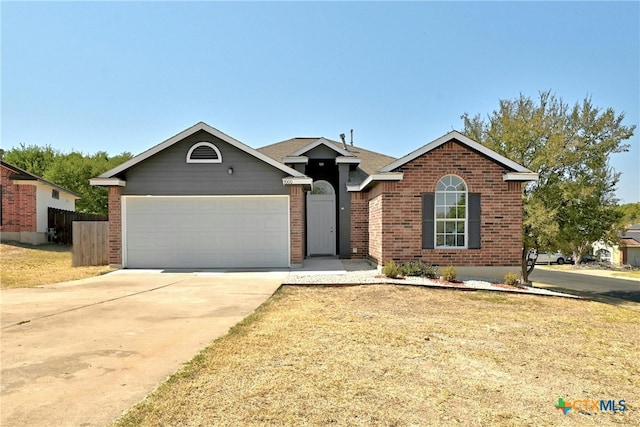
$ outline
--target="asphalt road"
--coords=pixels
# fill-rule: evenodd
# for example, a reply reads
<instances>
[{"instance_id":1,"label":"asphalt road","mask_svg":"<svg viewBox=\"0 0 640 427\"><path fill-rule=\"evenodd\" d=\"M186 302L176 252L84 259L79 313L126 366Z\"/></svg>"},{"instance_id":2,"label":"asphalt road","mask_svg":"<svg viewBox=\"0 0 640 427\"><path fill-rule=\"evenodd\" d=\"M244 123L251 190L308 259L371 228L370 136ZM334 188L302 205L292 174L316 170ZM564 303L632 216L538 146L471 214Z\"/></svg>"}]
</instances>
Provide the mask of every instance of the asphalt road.
<instances>
[{"instance_id":1,"label":"asphalt road","mask_svg":"<svg viewBox=\"0 0 640 427\"><path fill-rule=\"evenodd\" d=\"M536 268L529 276L530 280L533 281L533 286L537 282L573 290L633 301L640 302L640 281L629 280L574 273L547 270Z\"/></svg>"}]
</instances>

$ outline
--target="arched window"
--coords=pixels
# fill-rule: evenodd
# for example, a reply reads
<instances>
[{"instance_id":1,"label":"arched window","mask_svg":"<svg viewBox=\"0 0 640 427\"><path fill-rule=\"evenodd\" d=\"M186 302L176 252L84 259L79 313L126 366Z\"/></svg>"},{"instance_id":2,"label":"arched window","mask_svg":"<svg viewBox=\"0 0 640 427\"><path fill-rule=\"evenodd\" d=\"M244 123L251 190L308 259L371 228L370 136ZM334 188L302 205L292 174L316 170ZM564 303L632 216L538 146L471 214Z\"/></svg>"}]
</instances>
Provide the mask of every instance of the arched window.
<instances>
[{"instance_id":1,"label":"arched window","mask_svg":"<svg viewBox=\"0 0 640 427\"><path fill-rule=\"evenodd\" d=\"M460 177L453 175L447 175L440 180L437 185L435 195L435 248L467 248L468 240L467 234L468 226L467 218L468 218L467 187L465 183Z\"/></svg>"},{"instance_id":2,"label":"arched window","mask_svg":"<svg viewBox=\"0 0 640 427\"><path fill-rule=\"evenodd\" d=\"M188 163L222 163L222 157L220 152L217 147L213 144L209 142L198 142L192 146L189 150L187 154L186 161Z\"/></svg>"},{"instance_id":3,"label":"arched window","mask_svg":"<svg viewBox=\"0 0 640 427\"><path fill-rule=\"evenodd\" d=\"M322 180L318 180L313 183L313 187L312 194L335 194L334 188L333 187L328 181Z\"/></svg>"}]
</instances>

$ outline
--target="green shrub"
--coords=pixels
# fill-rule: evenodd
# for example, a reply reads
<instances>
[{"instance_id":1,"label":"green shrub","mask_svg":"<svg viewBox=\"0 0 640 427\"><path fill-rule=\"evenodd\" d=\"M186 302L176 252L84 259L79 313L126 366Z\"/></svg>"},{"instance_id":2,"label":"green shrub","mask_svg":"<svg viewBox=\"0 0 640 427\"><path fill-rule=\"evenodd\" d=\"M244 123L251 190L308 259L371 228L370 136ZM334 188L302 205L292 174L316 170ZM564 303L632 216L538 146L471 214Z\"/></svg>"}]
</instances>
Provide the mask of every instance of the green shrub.
<instances>
[{"instance_id":1,"label":"green shrub","mask_svg":"<svg viewBox=\"0 0 640 427\"><path fill-rule=\"evenodd\" d=\"M455 267L450 265L450 266L445 267L442 272L442 279L446 281L453 281L457 278L457 273Z\"/></svg>"},{"instance_id":2,"label":"green shrub","mask_svg":"<svg viewBox=\"0 0 640 427\"><path fill-rule=\"evenodd\" d=\"M393 259L392 259L385 264L382 271L384 275L390 278L395 278L399 276L400 274L400 270L396 264Z\"/></svg>"},{"instance_id":3,"label":"green shrub","mask_svg":"<svg viewBox=\"0 0 640 427\"><path fill-rule=\"evenodd\" d=\"M399 268L402 275L407 276L415 276L431 278L437 278L437 268L427 263L420 260L415 261L410 261L406 263L401 264Z\"/></svg>"},{"instance_id":4,"label":"green shrub","mask_svg":"<svg viewBox=\"0 0 640 427\"><path fill-rule=\"evenodd\" d=\"M513 286L517 286L519 283L519 277L516 273L508 272L504 277L504 283L507 285Z\"/></svg>"}]
</instances>

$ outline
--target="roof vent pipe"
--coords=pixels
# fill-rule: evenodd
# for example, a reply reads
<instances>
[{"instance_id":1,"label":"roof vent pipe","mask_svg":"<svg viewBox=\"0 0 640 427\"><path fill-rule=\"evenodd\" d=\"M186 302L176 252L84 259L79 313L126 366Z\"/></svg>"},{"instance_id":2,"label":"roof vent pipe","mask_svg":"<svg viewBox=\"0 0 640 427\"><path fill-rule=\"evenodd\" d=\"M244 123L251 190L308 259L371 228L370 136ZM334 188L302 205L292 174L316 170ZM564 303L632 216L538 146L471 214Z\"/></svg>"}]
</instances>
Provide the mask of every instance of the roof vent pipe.
<instances>
[{"instance_id":1,"label":"roof vent pipe","mask_svg":"<svg viewBox=\"0 0 640 427\"><path fill-rule=\"evenodd\" d=\"M344 149L347 150L346 139L345 141L346 136L343 132L342 134L341 132L340 137L341 138Z\"/></svg>"},{"instance_id":2,"label":"roof vent pipe","mask_svg":"<svg viewBox=\"0 0 640 427\"><path fill-rule=\"evenodd\" d=\"M351 129L350 132L350 145L352 146L354 145L353 136L353 129Z\"/></svg>"}]
</instances>

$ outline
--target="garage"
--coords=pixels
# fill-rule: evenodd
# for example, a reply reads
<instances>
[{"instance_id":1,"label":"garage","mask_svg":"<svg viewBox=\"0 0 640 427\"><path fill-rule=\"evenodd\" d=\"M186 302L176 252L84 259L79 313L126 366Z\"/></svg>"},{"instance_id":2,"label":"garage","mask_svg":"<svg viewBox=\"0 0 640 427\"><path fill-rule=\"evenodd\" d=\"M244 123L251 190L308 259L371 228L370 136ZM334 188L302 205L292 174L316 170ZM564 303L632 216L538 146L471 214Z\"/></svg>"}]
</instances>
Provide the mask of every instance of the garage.
<instances>
[{"instance_id":1,"label":"garage","mask_svg":"<svg viewBox=\"0 0 640 427\"><path fill-rule=\"evenodd\" d=\"M129 268L196 268L200 269L219 268L289 267L289 196L122 196L123 228L123 265Z\"/></svg>"}]
</instances>

